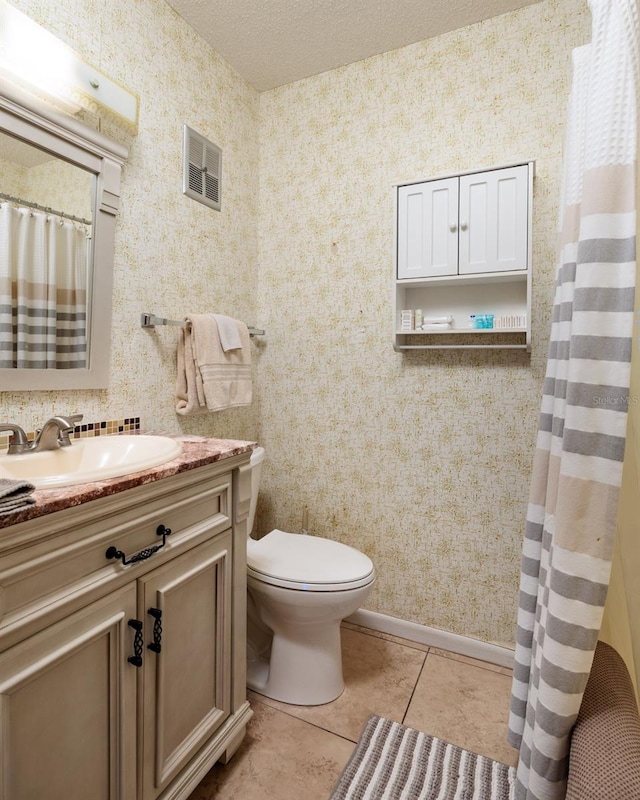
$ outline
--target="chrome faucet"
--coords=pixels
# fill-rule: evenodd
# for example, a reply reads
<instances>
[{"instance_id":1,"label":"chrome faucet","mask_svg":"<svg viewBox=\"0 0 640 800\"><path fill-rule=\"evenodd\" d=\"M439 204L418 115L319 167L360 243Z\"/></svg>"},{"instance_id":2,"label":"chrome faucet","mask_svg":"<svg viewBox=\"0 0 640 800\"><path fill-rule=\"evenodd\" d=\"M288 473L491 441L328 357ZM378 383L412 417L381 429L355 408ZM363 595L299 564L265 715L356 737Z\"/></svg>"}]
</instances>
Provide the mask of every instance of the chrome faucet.
<instances>
[{"instance_id":1,"label":"chrome faucet","mask_svg":"<svg viewBox=\"0 0 640 800\"><path fill-rule=\"evenodd\" d=\"M12 455L51 450L72 445L68 435L74 431L75 424L79 423L83 418L82 413L68 416L54 416L45 422L42 429L38 431L35 441L29 443L25 434L20 426L9 424L0 424L0 431L10 431L12 435L6 455Z\"/></svg>"},{"instance_id":2,"label":"chrome faucet","mask_svg":"<svg viewBox=\"0 0 640 800\"><path fill-rule=\"evenodd\" d=\"M7 454L10 455L19 454L25 452L29 447L29 443L26 435L23 429L17 425L6 423L8 424L0 424L0 432L7 431L11 433Z\"/></svg>"},{"instance_id":3,"label":"chrome faucet","mask_svg":"<svg viewBox=\"0 0 640 800\"><path fill-rule=\"evenodd\" d=\"M83 415L74 415L69 417L59 416L54 416L46 421L33 443L28 449L29 452L40 452L46 450L51 450L72 445L68 435L74 431L75 423L81 421Z\"/></svg>"}]
</instances>

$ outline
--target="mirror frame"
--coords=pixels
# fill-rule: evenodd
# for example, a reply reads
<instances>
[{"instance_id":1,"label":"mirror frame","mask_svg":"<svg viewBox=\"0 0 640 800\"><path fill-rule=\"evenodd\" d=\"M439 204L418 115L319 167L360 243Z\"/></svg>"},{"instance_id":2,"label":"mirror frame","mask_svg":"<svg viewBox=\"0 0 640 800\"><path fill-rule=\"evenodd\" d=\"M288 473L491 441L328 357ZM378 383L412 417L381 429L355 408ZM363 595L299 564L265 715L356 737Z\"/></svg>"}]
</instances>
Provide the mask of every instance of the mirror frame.
<instances>
[{"instance_id":1,"label":"mirror frame","mask_svg":"<svg viewBox=\"0 0 640 800\"><path fill-rule=\"evenodd\" d=\"M0 369L0 391L88 389L86 388L108 388L110 367L113 271L116 215L119 209L121 170L128 155L127 148L81 122L58 112L4 80L0 79L0 131L46 151L94 175L96 191L92 226L93 246L93 258L87 319L87 334L88 340L87 369Z\"/></svg>"}]
</instances>

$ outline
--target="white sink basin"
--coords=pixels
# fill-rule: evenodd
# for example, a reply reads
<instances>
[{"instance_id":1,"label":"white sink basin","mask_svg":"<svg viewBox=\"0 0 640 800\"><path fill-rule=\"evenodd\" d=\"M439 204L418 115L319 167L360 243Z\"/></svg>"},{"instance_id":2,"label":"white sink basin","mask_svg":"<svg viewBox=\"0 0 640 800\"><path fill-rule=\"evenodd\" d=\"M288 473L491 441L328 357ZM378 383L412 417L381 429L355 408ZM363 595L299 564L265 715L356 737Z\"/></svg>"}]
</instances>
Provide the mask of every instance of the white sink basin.
<instances>
[{"instance_id":1,"label":"white sink basin","mask_svg":"<svg viewBox=\"0 0 640 800\"><path fill-rule=\"evenodd\" d=\"M178 456L183 449L180 443L168 437L148 435L114 435L101 437L78 439L73 441L71 446L43 452L0 456L0 478L27 480L39 489L69 486L126 475L160 465Z\"/></svg>"}]
</instances>

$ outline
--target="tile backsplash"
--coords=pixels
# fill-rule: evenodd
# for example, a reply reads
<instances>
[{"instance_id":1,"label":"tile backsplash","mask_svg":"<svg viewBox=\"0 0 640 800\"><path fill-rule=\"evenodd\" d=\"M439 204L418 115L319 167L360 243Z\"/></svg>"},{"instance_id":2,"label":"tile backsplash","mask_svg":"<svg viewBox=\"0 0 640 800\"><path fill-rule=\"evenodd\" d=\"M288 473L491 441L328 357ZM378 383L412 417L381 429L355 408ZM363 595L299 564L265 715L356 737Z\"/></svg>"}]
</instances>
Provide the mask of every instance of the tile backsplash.
<instances>
[{"instance_id":1,"label":"tile backsplash","mask_svg":"<svg viewBox=\"0 0 640 800\"><path fill-rule=\"evenodd\" d=\"M83 422L75 427L73 439L97 437L101 435L128 434L140 433L140 417L127 417L113 420L102 420L91 422ZM0 433L0 449L7 448L9 441L10 433ZM27 437L29 441L33 441L36 437L37 431L26 431Z\"/></svg>"},{"instance_id":2,"label":"tile backsplash","mask_svg":"<svg viewBox=\"0 0 640 800\"><path fill-rule=\"evenodd\" d=\"M77 425L74 432L74 438L88 438L101 435L110 435L122 433L138 433L140 430L140 417L129 417L121 419L106 420Z\"/></svg>"}]
</instances>

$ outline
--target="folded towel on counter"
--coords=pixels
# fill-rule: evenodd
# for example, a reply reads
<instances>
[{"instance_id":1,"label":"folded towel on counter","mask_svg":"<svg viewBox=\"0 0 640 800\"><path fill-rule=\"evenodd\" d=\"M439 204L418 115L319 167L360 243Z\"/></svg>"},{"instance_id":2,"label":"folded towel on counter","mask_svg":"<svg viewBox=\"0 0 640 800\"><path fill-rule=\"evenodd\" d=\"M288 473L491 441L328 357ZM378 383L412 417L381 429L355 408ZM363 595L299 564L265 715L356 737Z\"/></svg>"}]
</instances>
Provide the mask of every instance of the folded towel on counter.
<instances>
[{"instance_id":1,"label":"folded towel on counter","mask_svg":"<svg viewBox=\"0 0 640 800\"><path fill-rule=\"evenodd\" d=\"M0 478L0 516L17 511L36 502L30 494L36 489L31 483L21 480L13 480Z\"/></svg>"},{"instance_id":2,"label":"folded towel on counter","mask_svg":"<svg viewBox=\"0 0 640 800\"><path fill-rule=\"evenodd\" d=\"M243 348L242 342L238 325L238 321L230 317L217 314L212 314L217 324L220 341L222 348L225 353L231 350Z\"/></svg>"},{"instance_id":3,"label":"folded towel on counter","mask_svg":"<svg viewBox=\"0 0 640 800\"><path fill-rule=\"evenodd\" d=\"M250 404L252 400L252 387L249 328L242 322L235 320L242 347L224 351L216 319L212 314L197 314L186 318L188 325L180 331L177 355L176 412L183 415L217 411Z\"/></svg>"},{"instance_id":4,"label":"folded towel on counter","mask_svg":"<svg viewBox=\"0 0 640 800\"><path fill-rule=\"evenodd\" d=\"M423 324L451 324L453 321L453 317L449 315L445 316L439 317L423 317Z\"/></svg>"},{"instance_id":5,"label":"folded towel on counter","mask_svg":"<svg viewBox=\"0 0 640 800\"><path fill-rule=\"evenodd\" d=\"M431 323L425 323L421 326L423 330L427 330L431 329L438 330L447 329L451 329L451 322L435 322Z\"/></svg>"}]
</instances>

